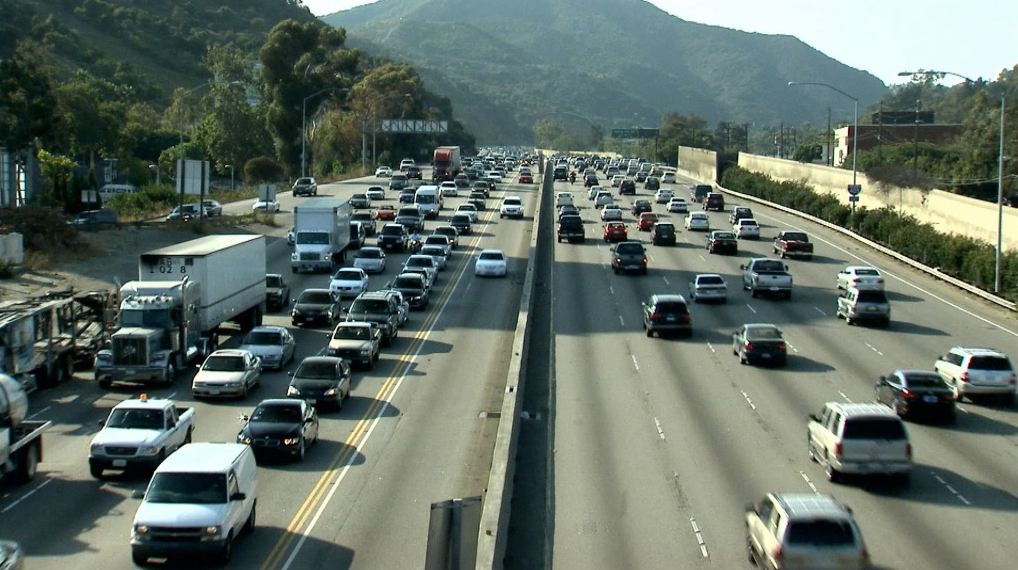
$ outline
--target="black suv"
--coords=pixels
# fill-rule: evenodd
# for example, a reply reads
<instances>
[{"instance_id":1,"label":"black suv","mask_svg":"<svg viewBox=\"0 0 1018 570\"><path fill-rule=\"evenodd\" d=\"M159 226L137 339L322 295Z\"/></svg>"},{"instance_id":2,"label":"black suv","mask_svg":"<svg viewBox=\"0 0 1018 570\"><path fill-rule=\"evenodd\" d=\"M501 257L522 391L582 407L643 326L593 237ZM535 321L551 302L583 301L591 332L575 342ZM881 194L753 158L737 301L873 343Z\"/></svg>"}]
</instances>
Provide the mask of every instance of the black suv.
<instances>
[{"instance_id":1,"label":"black suv","mask_svg":"<svg viewBox=\"0 0 1018 570\"><path fill-rule=\"evenodd\" d=\"M632 214L637 217L642 213L648 212L652 212L652 206L649 200L635 200L632 209Z\"/></svg>"},{"instance_id":2,"label":"black suv","mask_svg":"<svg viewBox=\"0 0 1018 570\"><path fill-rule=\"evenodd\" d=\"M568 168L559 166L554 169L553 176L553 180L568 180Z\"/></svg>"},{"instance_id":3,"label":"black suv","mask_svg":"<svg viewBox=\"0 0 1018 570\"><path fill-rule=\"evenodd\" d=\"M678 333L688 337L692 335L692 321L685 298L681 295L665 294L663 295L652 295L642 303L643 325L648 337L652 337L656 333L661 337L666 333Z\"/></svg>"},{"instance_id":4,"label":"black suv","mask_svg":"<svg viewBox=\"0 0 1018 570\"><path fill-rule=\"evenodd\" d=\"M617 274L623 272L633 270L647 275L647 258L646 251L642 243L638 241L624 241L619 243L610 250L612 271Z\"/></svg>"},{"instance_id":5,"label":"black suv","mask_svg":"<svg viewBox=\"0 0 1018 570\"><path fill-rule=\"evenodd\" d=\"M655 224L652 230L652 243L655 245L661 245L674 246L676 243L676 236L674 224L666 222L660 222Z\"/></svg>"},{"instance_id":6,"label":"black suv","mask_svg":"<svg viewBox=\"0 0 1018 570\"><path fill-rule=\"evenodd\" d=\"M630 178L626 178L620 183L619 190L620 195L630 194L635 195L636 193L636 182Z\"/></svg>"},{"instance_id":7,"label":"black suv","mask_svg":"<svg viewBox=\"0 0 1018 570\"><path fill-rule=\"evenodd\" d=\"M381 345L387 348L397 336L397 332L400 321L399 309L393 297L381 292L375 291L361 294L354 299L347 312L345 321L365 321L375 323L381 332Z\"/></svg>"},{"instance_id":8,"label":"black suv","mask_svg":"<svg viewBox=\"0 0 1018 570\"><path fill-rule=\"evenodd\" d=\"M409 236L405 227L400 224L386 224L378 234L377 242L377 246L384 250L392 250L405 251L408 246Z\"/></svg>"},{"instance_id":9,"label":"black suv","mask_svg":"<svg viewBox=\"0 0 1018 570\"><path fill-rule=\"evenodd\" d=\"M647 178L644 184L644 189L651 191L656 191L660 189L660 182L659 178L651 176Z\"/></svg>"}]
</instances>

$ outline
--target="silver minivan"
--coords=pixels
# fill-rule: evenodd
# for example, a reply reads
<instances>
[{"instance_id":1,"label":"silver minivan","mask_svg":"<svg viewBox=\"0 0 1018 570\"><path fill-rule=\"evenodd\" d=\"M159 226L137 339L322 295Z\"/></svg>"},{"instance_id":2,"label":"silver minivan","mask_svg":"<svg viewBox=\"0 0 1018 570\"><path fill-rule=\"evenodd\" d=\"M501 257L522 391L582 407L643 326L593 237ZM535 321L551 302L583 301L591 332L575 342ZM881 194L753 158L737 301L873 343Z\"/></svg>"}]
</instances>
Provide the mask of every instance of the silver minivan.
<instances>
[{"instance_id":1,"label":"silver minivan","mask_svg":"<svg viewBox=\"0 0 1018 570\"><path fill-rule=\"evenodd\" d=\"M849 287L840 294L837 301L836 317L845 319L846 323L850 325L862 321L871 321L886 327L890 324L890 316L891 310L889 302L883 290L861 290L854 287Z\"/></svg>"}]
</instances>

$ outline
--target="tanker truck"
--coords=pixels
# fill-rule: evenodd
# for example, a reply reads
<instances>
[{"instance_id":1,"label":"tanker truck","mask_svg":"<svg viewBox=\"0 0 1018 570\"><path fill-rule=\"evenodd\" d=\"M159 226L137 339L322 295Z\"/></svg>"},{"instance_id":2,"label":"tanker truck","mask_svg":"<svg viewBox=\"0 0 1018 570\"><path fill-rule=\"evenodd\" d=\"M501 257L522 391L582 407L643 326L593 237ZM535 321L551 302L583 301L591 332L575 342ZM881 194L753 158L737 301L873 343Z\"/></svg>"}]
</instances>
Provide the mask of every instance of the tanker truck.
<instances>
[{"instance_id":1,"label":"tanker truck","mask_svg":"<svg viewBox=\"0 0 1018 570\"><path fill-rule=\"evenodd\" d=\"M135 382L171 385L179 369L200 362L217 347L220 327L228 322L237 323L242 333L261 324L265 310L266 288L265 280L266 266L265 239L260 235L211 235L147 252L139 257L139 280L126 283L120 289L119 329L111 335L111 347L98 352L95 363L95 377L100 386L106 388L117 382Z\"/></svg>"},{"instance_id":2,"label":"tanker truck","mask_svg":"<svg viewBox=\"0 0 1018 570\"><path fill-rule=\"evenodd\" d=\"M0 374L0 475L8 475L15 483L24 483L30 481L35 475L38 463L42 458L42 433L52 425L50 421L32 421L27 419L28 409L28 398L23 386L16 380L7 374Z\"/></svg>"}]
</instances>

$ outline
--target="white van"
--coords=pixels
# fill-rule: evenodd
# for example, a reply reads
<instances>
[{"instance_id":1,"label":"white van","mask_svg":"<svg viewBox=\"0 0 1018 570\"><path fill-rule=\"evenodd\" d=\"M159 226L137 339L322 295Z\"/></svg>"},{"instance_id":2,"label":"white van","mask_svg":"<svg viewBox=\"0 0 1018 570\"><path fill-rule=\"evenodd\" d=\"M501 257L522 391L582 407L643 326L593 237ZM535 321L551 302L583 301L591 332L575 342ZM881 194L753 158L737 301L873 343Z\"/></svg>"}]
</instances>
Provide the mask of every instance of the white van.
<instances>
[{"instance_id":1,"label":"white van","mask_svg":"<svg viewBox=\"0 0 1018 570\"><path fill-rule=\"evenodd\" d=\"M257 498L256 461L250 446L233 443L192 443L182 447L163 462L154 473L134 518L131 536L132 558L136 565L145 565L149 557L165 558L180 555L214 556L223 565L231 558L234 540L243 532L251 532L255 527Z\"/></svg>"},{"instance_id":2,"label":"white van","mask_svg":"<svg viewBox=\"0 0 1018 570\"><path fill-rule=\"evenodd\" d=\"M422 185L416 190L415 194L414 203L425 218L437 218L440 210L443 206L443 197L438 186L432 185Z\"/></svg>"}]
</instances>

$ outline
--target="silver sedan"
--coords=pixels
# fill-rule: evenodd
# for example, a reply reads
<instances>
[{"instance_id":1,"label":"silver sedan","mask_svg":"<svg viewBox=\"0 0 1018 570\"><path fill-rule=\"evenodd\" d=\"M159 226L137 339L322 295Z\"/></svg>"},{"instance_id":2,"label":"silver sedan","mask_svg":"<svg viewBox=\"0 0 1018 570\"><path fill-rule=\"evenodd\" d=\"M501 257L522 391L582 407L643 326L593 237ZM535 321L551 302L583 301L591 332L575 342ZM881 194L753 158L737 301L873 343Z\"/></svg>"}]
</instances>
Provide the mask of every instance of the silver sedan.
<instances>
[{"instance_id":1,"label":"silver sedan","mask_svg":"<svg viewBox=\"0 0 1018 570\"><path fill-rule=\"evenodd\" d=\"M286 328L278 326L260 326L253 329L244 337L240 349L250 352L261 359L263 368L267 368L279 370L294 360L295 350L295 339Z\"/></svg>"},{"instance_id":2,"label":"silver sedan","mask_svg":"<svg viewBox=\"0 0 1018 570\"><path fill-rule=\"evenodd\" d=\"M386 255L379 247L362 247L357 254L354 261L354 267L359 268L368 273L381 273L385 271L386 265Z\"/></svg>"}]
</instances>

